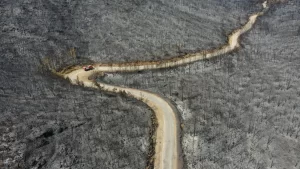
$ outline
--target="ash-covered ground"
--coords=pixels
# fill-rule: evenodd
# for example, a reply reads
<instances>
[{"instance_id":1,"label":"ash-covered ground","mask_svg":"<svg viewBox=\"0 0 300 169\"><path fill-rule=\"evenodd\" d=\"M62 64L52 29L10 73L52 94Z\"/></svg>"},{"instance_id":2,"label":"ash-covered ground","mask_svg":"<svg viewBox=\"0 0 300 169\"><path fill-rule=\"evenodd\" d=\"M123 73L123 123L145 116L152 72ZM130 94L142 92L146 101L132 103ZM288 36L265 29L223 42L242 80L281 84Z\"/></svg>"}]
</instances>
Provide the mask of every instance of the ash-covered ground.
<instances>
[{"instance_id":1,"label":"ash-covered ground","mask_svg":"<svg viewBox=\"0 0 300 169\"><path fill-rule=\"evenodd\" d=\"M103 78L105 82L139 88L157 92L173 101L176 105L182 117L183 134L182 143L185 159L185 168L206 168L223 169L241 168L252 169L256 168L267 169L274 168L278 169L285 168L298 169L300 165L300 113L300 108L298 104L300 96L300 76L299 72L300 64L299 51L300 33L299 9L300 5L298 1L289 1L289 2L272 6L265 16L261 17L251 31L241 38L241 48L236 52L218 57L208 61L199 62L189 65L169 70L151 71L142 72L138 75L134 74L119 74Z\"/></svg>"},{"instance_id":2,"label":"ash-covered ground","mask_svg":"<svg viewBox=\"0 0 300 169\"><path fill-rule=\"evenodd\" d=\"M1 22L0 56L1 73L0 80L0 168L83 168L87 169L94 168L146 168L149 149L149 135L151 124L151 110L141 103L132 99L71 85L66 81L54 76L43 68L42 63L54 60L54 68L61 68L70 64L97 62L116 62L160 59L180 55L185 52L204 49L211 49L226 42L226 36L234 29L246 22L249 14L259 10L261 1L251 0L231 0L227 1L215 0L200 1L132 0L125 1L91 0L54 0L32 1L2 0L0 4ZM215 59L173 69L117 75L112 78L104 78L106 82L153 91L171 99L178 108L182 118L182 144L185 157L185 168L251 168L299 169L300 150L299 137L300 133L299 100L299 53L300 28L299 15L300 3L296 0L292 0L283 4L273 6L267 14L261 18L250 33L243 36L241 49L237 52L219 57Z\"/></svg>"}]
</instances>

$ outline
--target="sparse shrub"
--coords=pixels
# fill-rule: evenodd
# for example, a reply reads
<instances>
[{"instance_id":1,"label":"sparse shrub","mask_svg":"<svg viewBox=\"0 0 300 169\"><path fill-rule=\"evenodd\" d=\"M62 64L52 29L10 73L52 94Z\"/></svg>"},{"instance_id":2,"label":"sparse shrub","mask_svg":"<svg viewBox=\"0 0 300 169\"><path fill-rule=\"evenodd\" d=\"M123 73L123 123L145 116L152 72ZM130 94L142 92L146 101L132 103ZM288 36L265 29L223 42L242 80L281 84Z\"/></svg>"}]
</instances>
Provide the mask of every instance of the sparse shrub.
<instances>
[{"instance_id":1,"label":"sparse shrub","mask_svg":"<svg viewBox=\"0 0 300 169\"><path fill-rule=\"evenodd\" d=\"M68 51L63 54L53 55L49 56L45 56L45 57L41 59L41 63L40 70L45 71L49 71L54 73L57 72L72 70L72 67L76 66L81 65L93 64L94 62L86 58L82 57L78 57L76 54L76 49L74 48L70 48Z\"/></svg>"}]
</instances>

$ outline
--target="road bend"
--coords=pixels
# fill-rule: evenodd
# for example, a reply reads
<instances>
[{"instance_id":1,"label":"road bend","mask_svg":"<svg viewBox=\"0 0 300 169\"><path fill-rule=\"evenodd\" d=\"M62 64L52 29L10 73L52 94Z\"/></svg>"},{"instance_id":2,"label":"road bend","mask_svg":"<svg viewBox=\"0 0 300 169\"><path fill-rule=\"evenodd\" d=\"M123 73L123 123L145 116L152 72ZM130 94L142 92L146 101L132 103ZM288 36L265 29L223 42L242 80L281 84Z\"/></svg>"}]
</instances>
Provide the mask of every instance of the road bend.
<instances>
[{"instance_id":1,"label":"road bend","mask_svg":"<svg viewBox=\"0 0 300 169\"><path fill-rule=\"evenodd\" d=\"M102 63L94 64L94 69L90 71L85 71L79 66L72 67L72 70L68 69L57 73L70 81L73 85L81 85L85 87L95 88L104 91L126 94L127 96L132 97L145 103L153 110L157 118L158 126L155 136L156 138L155 144L154 165L154 169L181 169L183 166L183 160L180 139L180 124L178 118L177 111L171 103L166 99L154 93L147 91L111 85L94 81L96 80L91 78L96 74L120 72L132 72L144 70L149 70L166 68L170 68L187 64L205 59L209 59L221 55L231 52L239 47L239 40L240 36L250 30L256 22L257 18L265 13L269 7L268 6L267 1L262 4L262 10L250 16L247 22L241 27L233 31L228 37L228 43L213 50L206 50L168 59L158 61L117 63L104 64Z\"/></svg>"}]
</instances>

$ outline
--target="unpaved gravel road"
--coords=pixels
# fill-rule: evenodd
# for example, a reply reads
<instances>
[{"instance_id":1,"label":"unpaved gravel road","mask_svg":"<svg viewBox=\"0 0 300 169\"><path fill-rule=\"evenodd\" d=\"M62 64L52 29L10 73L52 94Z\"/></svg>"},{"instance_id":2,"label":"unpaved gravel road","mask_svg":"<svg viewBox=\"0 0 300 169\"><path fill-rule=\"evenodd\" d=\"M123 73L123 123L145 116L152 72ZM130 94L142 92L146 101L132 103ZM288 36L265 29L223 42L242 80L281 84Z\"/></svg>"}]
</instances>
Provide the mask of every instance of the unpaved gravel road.
<instances>
[{"instance_id":1,"label":"unpaved gravel road","mask_svg":"<svg viewBox=\"0 0 300 169\"><path fill-rule=\"evenodd\" d=\"M115 86L97 82L93 79L90 78L97 73L112 72L126 72L155 69L168 68L187 64L193 62L214 57L230 52L239 47L239 37L244 33L250 30L258 17L262 15L267 11L268 7L266 1L263 4L263 10L250 16L248 22L240 28L235 30L228 38L228 43L214 50L198 52L186 55L182 57L159 61L139 62L130 63L96 64L94 66L94 70L89 71L85 71L79 66L69 73L59 72L64 78L69 79L72 84L99 89L110 92L119 93L123 93L142 101L152 108L157 118L158 126L156 133L156 139L154 161L154 169L178 169L183 167L183 161L180 143L180 126L176 109L172 106L168 100L161 97L156 94L146 91L141 90Z\"/></svg>"}]
</instances>

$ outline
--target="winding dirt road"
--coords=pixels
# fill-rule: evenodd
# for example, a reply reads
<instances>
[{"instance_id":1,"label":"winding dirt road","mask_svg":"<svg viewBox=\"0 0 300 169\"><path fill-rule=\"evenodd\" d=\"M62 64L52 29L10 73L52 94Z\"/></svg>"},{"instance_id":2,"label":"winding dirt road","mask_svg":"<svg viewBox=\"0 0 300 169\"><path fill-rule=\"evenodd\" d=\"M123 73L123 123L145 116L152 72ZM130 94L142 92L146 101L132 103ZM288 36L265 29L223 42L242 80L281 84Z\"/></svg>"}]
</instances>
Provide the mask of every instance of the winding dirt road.
<instances>
[{"instance_id":1,"label":"winding dirt road","mask_svg":"<svg viewBox=\"0 0 300 169\"><path fill-rule=\"evenodd\" d=\"M71 83L75 85L80 85L87 87L99 89L110 92L118 93L122 93L142 101L152 108L157 118L158 126L156 133L156 139L154 161L154 169L179 169L183 167L183 161L180 143L180 125L177 116L177 110L172 106L168 100L163 98L156 94L146 91L141 90L115 86L97 82L91 77L97 73L112 72L130 72L135 71L168 68L187 64L193 62L214 57L230 52L239 47L239 37L246 32L251 29L257 18L265 13L268 9L267 2L263 2L263 10L250 16L248 22L243 26L235 30L228 38L228 43L216 49L209 51L203 51L185 55L185 56L159 61L139 62L121 63L103 64L99 63L94 65L94 70L90 71L84 71L80 66L76 67L71 70L65 70L59 74L65 78L70 80Z\"/></svg>"}]
</instances>

